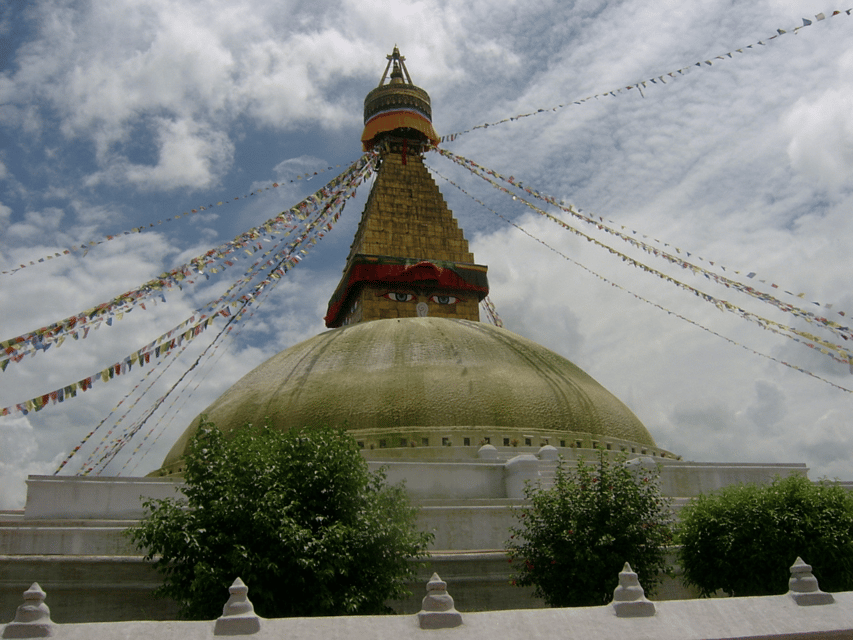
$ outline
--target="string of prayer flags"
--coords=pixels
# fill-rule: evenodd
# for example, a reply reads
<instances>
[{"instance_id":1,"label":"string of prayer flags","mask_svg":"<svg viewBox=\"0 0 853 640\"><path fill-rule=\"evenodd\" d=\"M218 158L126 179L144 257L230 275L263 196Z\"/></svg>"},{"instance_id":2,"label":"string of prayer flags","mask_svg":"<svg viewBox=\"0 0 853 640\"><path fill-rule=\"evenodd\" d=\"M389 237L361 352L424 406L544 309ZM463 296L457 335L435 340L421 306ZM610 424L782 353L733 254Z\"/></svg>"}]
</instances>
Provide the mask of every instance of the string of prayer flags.
<instances>
[{"instance_id":1,"label":"string of prayer flags","mask_svg":"<svg viewBox=\"0 0 853 640\"><path fill-rule=\"evenodd\" d=\"M664 250L655 249L646 243L635 238L637 232L632 230L631 234L613 229L605 224L604 218L586 215L571 205L531 189L512 176L507 178L472 161L458 156L457 164L467 162L472 166L517 188L540 200L558 208L576 218L645 251L646 253L665 260L682 268L690 270L727 287L734 288L752 297L774 306L809 322L815 322L822 325L843 339L848 340L853 338L853 333L850 328L816 314L781 301L769 293L759 291L751 286L736 281L728 277L703 268L681 257L683 253L687 258L704 260L692 253L655 239L658 244L674 250L678 255L674 255ZM740 271L729 269L710 260L710 266L716 266L723 271L740 275ZM437 150L443 155L450 157L455 154L441 150ZM751 272L746 278L751 278L756 275ZM806 294L800 293L796 297L803 298ZM649 239L646 235L640 234L643 239ZM779 285L770 285L775 289ZM846 315L842 310L839 315Z\"/></svg>"},{"instance_id":2,"label":"string of prayer flags","mask_svg":"<svg viewBox=\"0 0 853 640\"><path fill-rule=\"evenodd\" d=\"M190 345L188 341L181 346L180 351L170 352L170 355L174 353L175 357L156 361L155 367L148 370L144 377L118 403L99 423L93 430L89 432L61 463L54 472L54 476L58 474L88 441L119 409L123 404L127 400L138 391L142 384L158 366L165 363L158 376L150 381L145 391L137 395L136 399L130 404L124 414L120 417L101 443L112 433L113 429L123 421L141 399L165 373L183 351Z\"/></svg>"},{"instance_id":3,"label":"string of prayer flags","mask_svg":"<svg viewBox=\"0 0 853 640\"><path fill-rule=\"evenodd\" d=\"M116 413L126 401L138 391L142 384L161 364L165 364L158 374L127 408L124 414L120 416L113 426L101 442L101 445L109 436L124 420L142 398L176 361L189 345L192 338L198 337L201 333L202 328L195 327L191 336L187 334L183 344L178 340L178 349L161 352L165 357L155 361L155 366L149 370L136 386L127 394L118 403L81 442L60 465L54 474L58 473L87 441L97 431ZM207 327L213 321L212 317L205 321Z\"/></svg>"},{"instance_id":4,"label":"string of prayer flags","mask_svg":"<svg viewBox=\"0 0 853 640\"><path fill-rule=\"evenodd\" d=\"M266 279L253 288L250 294L239 297L243 302L238 312L231 316L225 326L215 337L193 364L169 389L165 394L161 396L149 407L141 418L118 434L110 443L106 444L107 440L127 414L121 417L117 423L110 429L101 441L82 464L78 473L82 475L88 475L93 472L97 474L104 470L123 448L139 431L162 405L168 397L179 388L184 381L207 357L209 351L217 347L221 338L230 334L231 328L241 322L247 309L252 308L248 317L252 316L257 305L251 306L257 302L264 291L268 294L272 289L266 286L271 283L271 279ZM282 252L282 256L286 256L295 248L292 244L286 246ZM268 260L265 266L272 265L276 260ZM103 447L103 452L97 460L95 459ZM136 402L140 401L141 395Z\"/></svg>"},{"instance_id":5,"label":"string of prayer flags","mask_svg":"<svg viewBox=\"0 0 853 640\"><path fill-rule=\"evenodd\" d=\"M111 460L142 426L147 418L162 404L168 394L160 397L148 411L141 421L127 429L107 446L106 442L138 402L144 396L144 392L137 397L128 409L107 432L82 464L79 474L86 475L97 469L99 465L103 468ZM88 434L78 446L72 450L56 471L55 474L62 470L80 449L103 424L107 421L130 394L127 395L93 431ZM235 319L239 319L243 309L253 302L256 296L254 294L240 297L244 300L241 310L236 315L229 314L229 323ZM103 446L107 450L96 463L94 458ZM151 382L146 390L150 390L153 385L163 374ZM182 352L188 345L188 341L182 345ZM131 393L135 392L141 385L137 385ZM170 392L179 384L175 383ZM166 366L171 366L174 359ZM195 365L189 369L194 369Z\"/></svg>"},{"instance_id":6,"label":"string of prayer flags","mask_svg":"<svg viewBox=\"0 0 853 640\"><path fill-rule=\"evenodd\" d=\"M196 376L202 366L202 362L212 364L212 355L218 350L221 343L226 338L234 339L257 311L265 299L269 297L273 288L267 288L263 297L258 297L254 305L248 308L248 315L239 323L228 324L214 339L197 361L200 366L195 366L188 372ZM111 453L102 457L93 470L98 474L105 470L108 465L122 449L141 429L153 414L155 409L173 392L178 385L180 381L161 398L153 408L116 438L110 446ZM148 431L126 459L123 465L116 475L121 476L124 471L137 454L142 450L142 456L137 460L131 471L132 472L145 456L150 448L142 449L155 430L160 427L158 434L151 443L152 448L166 429L162 418ZM173 399L169 407L165 409L164 415L171 414L172 421L177 414L173 410L178 400L184 397L179 393ZM193 392L199 388L201 381L199 381L184 400L191 396ZM193 380L187 378L187 385ZM219 353L219 358L223 355L224 351ZM207 357L207 350L211 352Z\"/></svg>"},{"instance_id":7,"label":"string of prayer flags","mask_svg":"<svg viewBox=\"0 0 853 640\"><path fill-rule=\"evenodd\" d=\"M179 351L171 352L175 354L167 362L156 378L150 381L146 389L139 394L124 413L109 429L79 468L77 475L88 475L94 471L98 465L114 451L113 455L119 451L123 444L116 449L113 444L124 439L129 440L132 436L144 422L145 418L135 424L125 428L111 443L107 444L107 441L142 398L146 395L162 377L188 346L188 343L184 343ZM96 428L85 437L78 447L72 450L53 475L55 475L78 453L80 449L110 418L119 407L115 407L99 424ZM166 397L161 396L147 412L146 416L152 414ZM138 390L142 381L123 399L125 400ZM96 464L95 458L102 448L105 452ZM227 328L231 320L225 323ZM157 365L164 364L161 360ZM189 369L192 370L195 365ZM126 435L130 432L130 436Z\"/></svg>"},{"instance_id":8,"label":"string of prayer flags","mask_svg":"<svg viewBox=\"0 0 853 640\"><path fill-rule=\"evenodd\" d=\"M95 387L96 383L106 383L120 376L131 372L134 366L143 366L152 360L168 354L183 343L191 341L212 324L214 318L210 317L202 320L190 330L175 337L169 337L173 332L164 335L148 345L96 373L64 387L35 397L8 407L0 408L0 417L17 413L27 414L32 411L38 412L49 405L61 403L66 399L76 397L78 390L85 392Z\"/></svg>"},{"instance_id":9,"label":"string of prayer flags","mask_svg":"<svg viewBox=\"0 0 853 640\"><path fill-rule=\"evenodd\" d=\"M177 214L172 217L136 227L119 233L104 236L97 240L92 240L52 253L41 258L22 263L12 269L0 271L0 275L12 274L25 268L68 255L81 250L84 256L94 247L124 236L140 233L172 221L234 202L248 199L266 191L277 188L283 183L274 182L267 186L262 187L242 196L236 196L205 205L199 205L195 208ZM341 167L341 163L316 171L297 175L286 182L295 183L304 180L310 180L317 176ZM353 161L345 164L352 165Z\"/></svg>"},{"instance_id":10,"label":"string of prayer flags","mask_svg":"<svg viewBox=\"0 0 853 640\"><path fill-rule=\"evenodd\" d=\"M493 303L487 294L481 302L481 305L490 323L495 326L502 328L504 325Z\"/></svg>"},{"instance_id":11,"label":"string of prayer flags","mask_svg":"<svg viewBox=\"0 0 853 640\"><path fill-rule=\"evenodd\" d=\"M787 367L814 378L839 390L853 394L853 390L832 382L801 367L778 359L748 347L712 330L697 322L670 310L657 303L651 301L612 281L565 254L529 232L515 222L494 210L460 186L440 173L431 168L431 171L458 189L464 194L495 215L556 254L609 285L631 295L638 300L690 324L749 352ZM853 373L853 365L851 365L851 373Z\"/></svg>"},{"instance_id":12,"label":"string of prayer flags","mask_svg":"<svg viewBox=\"0 0 853 640\"><path fill-rule=\"evenodd\" d=\"M722 310L734 313L745 319L753 322L765 329L770 330L818 351L838 362L847 365L853 374L853 360L845 348L811 334L762 317L747 311L725 300L713 296L648 266L584 233L521 197L513 194L490 177L496 173L480 169L480 165L444 150L438 150L441 154L467 169L503 193L510 194L512 198L567 230L606 250L627 263L691 293ZM540 193L524 188L539 198Z\"/></svg>"},{"instance_id":13,"label":"string of prayer flags","mask_svg":"<svg viewBox=\"0 0 853 640\"><path fill-rule=\"evenodd\" d=\"M474 131L512 122L546 113L552 113L564 108L580 105L600 98L611 97L636 89L640 95L644 97L643 90L651 85L666 84L668 80L673 80L688 74L697 67L701 69L713 66L716 61L726 61L755 48L757 46L765 46L769 42L789 33L796 33L800 30L813 24L813 20L802 18L803 24L794 28L784 29L778 28L774 34L756 42L710 58L698 61L692 64L642 80L626 86L616 88L552 107L546 108L540 108L528 113L519 114L493 122L480 124L464 130L445 135L440 138L440 144L454 141L460 136ZM844 15L850 16L853 9L829 11L829 17ZM827 19L826 13L820 13L815 16L815 22Z\"/></svg>"},{"instance_id":14,"label":"string of prayer flags","mask_svg":"<svg viewBox=\"0 0 853 640\"><path fill-rule=\"evenodd\" d=\"M145 435L125 461L117 475L121 476L131 461L136 460L130 470L131 475L144 459L149 451L155 447L159 439L166 431L180 412L174 410L179 398L185 403L200 386L204 376L199 380L186 396L180 394L174 398L172 402L155 424ZM266 290L266 295L256 301L255 305L251 307L246 318L241 322L227 325L207 348L211 350L211 355L192 371L194 376L198 376L203 367L212 368L224 354L226 350L218 351L225 339L229 339L233 342L272 291L271 288ZM131 427L132 433L126 438L127 442L144 425L147 418L144 417ZM156 429L157 434L153 439L149 447L143 448ZM335 220L339 217L344 205L337 213ZM141 451L141 456L135 459L135 455ZM212 357L219 351L216 360ZM190 384L191 380L186 383Z\"/></svg>"},{"instance_id":15,"label":"string of prayer flags","mask_svg":"<svg viewBox=\"0 0 853 640\"><path fill-rule=\"evenodd\" d=\"M845 326L809 311L781 301L769 293L762 292L751 286L706 269L682 257L681 253L691 258L692 253L673 247L678 255L674 255L665 250L657 249L644 242L633 237L636 232L629 234L609 227L602 217L591 217L580 210L530 188L513 176L506 177L477 163L442 149L436 149L440 154L467 168L486 180L503 193L512 193L482 174L491 176L544 202L561 210L578 219L622 240L631 245L644 251L648 254L703 276L727 287L735 289L747 295L811 323L817 323L844 340L853 340L853 330ZM665 247L670 247L669 243L664 243Z\"/></svg>"},{"instance_id":16,"label":"string of prayer flags","mask_svg":"<svg viewBox=\"0 0 853 640\"><path fill-rule=\"evenodd\" d=\"M254 312L254 307L263 293L268 294L289 268L298 263L307 253L303 247L313 247L339 220L348 199L353 198L358 187L373 174L378 153L372 152L363 156L335 181L331 188L327 186L310 196L313 206L303 208L304 218L293 239L287 243L282 237L275 247L265 252L264 259L256 261L237 282L233 283L224 296L205 306L214 310L206 320L209 324L217 316L227 317L226 324L189 369L171 387L166 394L157 399L140 420L126 428L107 445L107 442L144 393L129 406L127 410L107 432L83 464L80 471L84 475L104 468L134 436L154 413L211 351L216 349L219 339L230 334L232 328L244 318L244 314L249 310L249 318ZM161 352L165 355L173 356L175 344L185 350L189 341L201 333L192 328L170 341L176 330L163 335L170 349ZM67 464L118 409L125 399L140 388L139 384L110 413L67 457L59 466L57 473ZM254 282L255 275L263 275L261 282ZM144 350L147 355L152 350L149 344ZM237 306L233 313L228 306ZM20 403L26 411L27 403ZM148 391L157 380L148 385ZM95 460L100 451L101 457Z\"/></svg>"},{"instance_id":17,"label":"string of prayer flags","mask_svg":"<svg viewBox=\"0 0 853 640\"><path fill-rule=\"evenodd\" d=\"M200 379L186 396L182 393L178 394L166 410L166 415L170 415L170 422L164 423L164 416L148 431L127 458L123 466L115 475L121 476L131 461L135 459L135 463L131 470L131 474L147 454L149 449L154 447L159 439L177 415L173 410L177 401L181 398L185 403L201 385ZM145 415L127 428L116 440L122 442L117 446L114 456L118 454L122 447L130 441L133 437L144 425L149 417L154 413L152 409ZM207 348L215 352L219 349L221 342L219 338L223 335L221 331ZM226 325L224 334L227 338L235 336L236 332L232 334L231 329L236 325ZM159 431L152 441L150 448L143 448L151 436L159 427ZM144 397L145 391L134 401L135 405ZM84 462L80 469L80 473L84 472L86 467ZM134 458L141 450L142 454L138 460ZM101 464L101 470L105 469L108 463ZM194 375L200 369L196 367L193 371ZM204 363L209 363L211 358L207 358ZM243 326L242 322L235 326ZM225 352L220 352L219 357ZM159 406L159 398L156 406Z\"/></svg>"},{"instance_id":18,"label":"string of prayer flags","mask_svg":"<svg viewBox=\"0 0 853 640\"><path fill-rule=\"evenodd\" d=\"M375 151L365 154L348 169L322 188L304 199L298 204L227 242L186 263L108 301L45 327L0 342L0 369L5 370L10 362L18 362L28 353L47 350L52 344L60 344L68 335L78 339L88 337L88 328L97 328L105 322L110 326L138 305L143 305L149 299L166 301L164 290L195 284L199 276L222 271L237 257L236 252L241 248L249 255L263 251L262 240L267 240L274 235L290 235L305 221L313 218L318 211L324 210L328 203L342 200L354 181L361 182L364 178L363 172L373 165ZM301 242L305 234L319 235L320 230L310 224L294 241ZM327 226L337 220L324 220L322 224ZM286 266L290 269L298 260Z\"/></svg>"},{"instance_id":19,"label":"string of prayer flags","mask_svg":"<svg viewBox=\"0 0 853 640\"><path fill-rule=\"evenodd\" d=\"M706 261L702 256L633 230L629 236L626 232L626 227L612 220L596 216L582 215L580 210L555 199L528 188L524 188L524 183L511 176L507 178L498 173L487 169L470 160L466 160L483 171L515 187L522 188L530 195L562 210L637 247L643 247L646 252L671 261L685 268L695 268L691 264L672 255L665 250L656 252L641 242L635 241L634 236L651 241L662 247L674 250L676 254L683 255L695 261L706 263L722 271L741 276L743 271L728 267L714 261ZM709 277L742 290L748 294L773 304L787 311L787 304L779 301L769 294L756 291L750 286L742 283L735 283L725 276L699 268L703 274L707 272ZM791 310L796 309L796 313L803 315L810 320L840 330L839 334L844 340L851 339L850 329L819 315L792 306ZM834 310L835 304L813 301L809 295L810 304L845 318L850 314L843 310ZM782 288L777 284L770 281L769 286L799 300L808 299L805 292L795 293ZM756 279L757 273L750 270L745 277L749 279ZM619 225L623 232L622 234L606 225ZM768 280L759 276L756 281L767 286ZM438 149L434 150L450 157L451 153Z\"/></svg>"}]
</instances>

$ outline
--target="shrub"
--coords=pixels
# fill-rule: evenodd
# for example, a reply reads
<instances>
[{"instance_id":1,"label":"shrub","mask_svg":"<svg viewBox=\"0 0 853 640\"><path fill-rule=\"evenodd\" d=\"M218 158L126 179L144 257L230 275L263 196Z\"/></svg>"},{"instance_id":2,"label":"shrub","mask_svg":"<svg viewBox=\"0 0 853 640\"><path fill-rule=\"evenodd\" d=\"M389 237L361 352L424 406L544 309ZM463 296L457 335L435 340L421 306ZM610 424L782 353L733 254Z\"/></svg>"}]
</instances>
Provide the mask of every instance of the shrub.
<instances>
[{"instance_id":1,"label":"shrub","mask_svg":"<svg viewBox=\"0 0 853 640\"><path fill-rule=\"evenodd\" d=\"M575 469L568 468L562 458L557 467L554 486L546 491L529 484L524 492L530 504L516 511L519 526L511 528L512 536L506 547L512 561L520 561L515 578L516 585L534 587L534 593L552 607L604 605L611 600L623 565L628 561L648 593L652 594L665 569L665 548L671 539L671 513L668 500L661 496L658 483L659 469L626 462L624 456L608 457L600 451L597 463L591 465L580 459Z\"/></svg>"},{"instance_id":2,"label":"shrub","mask_svg":"<svg viewBox=\"0 0 853 640\"><path fill-rule=\"evenodd\" d=\"M269 428L243 428L229 441L211 424L203 424L191 441L185 460L185 498L146 501L147 518L129 532L135 542L166 578L157 593L175 599L184 618L209 619L220 616L231 582L241 576L259 615L271 617L376 613L386 611L384 601L410 595L404 586L415 571L411 559L423 556L432 535L415 530L416 509L410 507L403 487L387 485L384 473L370 473L352 438L341 430L322 428L283 433Z\"/></svg>"},{"instance_id":3,"label":"shrub","mask_svg":"<svg viewBox=\"0 0 853 640\"><path fill-rule=\"evenodd\" d=\"M823 481L814 484L804 476L794 475L763 486L748 484L730 486L717 493L696 498L682 510L679 529L681 547L680 558L685 583L697 588L703 597L720 590L729 595L744 596L782 594L788 590L789 568L798 556L811 565L822 590L830 591L853 589L853 497L842 488Z\"/></svg>"}]
</instances>

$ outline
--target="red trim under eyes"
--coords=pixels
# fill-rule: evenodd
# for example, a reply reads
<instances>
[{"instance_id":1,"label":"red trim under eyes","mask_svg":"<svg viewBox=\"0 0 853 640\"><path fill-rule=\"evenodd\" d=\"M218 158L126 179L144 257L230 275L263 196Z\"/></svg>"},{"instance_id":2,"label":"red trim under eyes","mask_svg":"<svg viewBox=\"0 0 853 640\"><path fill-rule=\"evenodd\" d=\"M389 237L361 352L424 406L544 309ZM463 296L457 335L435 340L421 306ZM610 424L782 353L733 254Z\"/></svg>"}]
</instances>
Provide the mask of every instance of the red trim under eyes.
<instances>
[{"instance_id":1,"label":"red trim under eyes","mask_svg":"<svg viewBox=\"0 0 853 640\"><path fill-rule=\"evenodd\" d=\"M364 284L386 288L400 286L407 288L423 283L423 290L438 290L463 292L482 300L488 292L488 285L486 277L486 267L480 265L456 263L423 261L412 264L407 260L380 256L369 256L358 254L347 270L335 293L330 301L325 319L326 324L329 328L340 326L340 319L344 305L355 288Z\"/></svg>"}]
</instances>

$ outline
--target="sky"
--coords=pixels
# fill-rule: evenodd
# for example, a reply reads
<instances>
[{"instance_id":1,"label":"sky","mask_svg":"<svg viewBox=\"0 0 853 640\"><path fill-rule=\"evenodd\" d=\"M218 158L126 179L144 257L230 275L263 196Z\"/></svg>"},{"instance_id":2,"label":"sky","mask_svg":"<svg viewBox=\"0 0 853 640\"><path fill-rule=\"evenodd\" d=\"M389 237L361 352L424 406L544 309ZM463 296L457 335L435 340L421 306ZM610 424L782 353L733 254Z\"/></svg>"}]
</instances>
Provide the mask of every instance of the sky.
<instances>
[{"instance_id":1,"label":"sky","mask_svg":"<svg viewBox=\"0 0 853 640\"><path fill-rule=\"evenodd\" d=\"M540 201L537 205L612 249L602 248L533 211L434 151L425 156L479 263L489 266L490 296L507 329L539 342L579 365L632 409L662 447L693 461L806 463L812 476L853 480L853 377L850 367L769 327L791 327L843 346L844 338L740 291L744 285L844 326L853 313L849 252L853 242L853 18L847 5L775 0L513 2L431 0L386 2L255 0L11 0L0 4L0 273L0 342L45 326L126 293L291 207L360 158L363 96L378 83L392 47L398 45L414 82L430 93L438 135L460 134L440 146L596 218L602 225L696 264L698 271L683 268ZM140 476L154 469L190 420L247 372L282 349L322 332L326 304L338 281L370 183L349 201L340 220L240 326L191 372L103 473ZM153 403L184 375L205 347L199 338L172 367L138 369L41 411L0 416L0 510L23 506L27 474L51 474L95 426L104 423L62 471L73 474L97 442L120 433L131 421L115 422L151 383L135 411ZM0 408L9 407L98 373L182 322L242 274L238 267L186 287L87 335L9 364L0 374ZM732 313L677 285L673 278L741 311ZM722 285L705 273L734 278L741 286Z\"/></svg>"}]
</instances>

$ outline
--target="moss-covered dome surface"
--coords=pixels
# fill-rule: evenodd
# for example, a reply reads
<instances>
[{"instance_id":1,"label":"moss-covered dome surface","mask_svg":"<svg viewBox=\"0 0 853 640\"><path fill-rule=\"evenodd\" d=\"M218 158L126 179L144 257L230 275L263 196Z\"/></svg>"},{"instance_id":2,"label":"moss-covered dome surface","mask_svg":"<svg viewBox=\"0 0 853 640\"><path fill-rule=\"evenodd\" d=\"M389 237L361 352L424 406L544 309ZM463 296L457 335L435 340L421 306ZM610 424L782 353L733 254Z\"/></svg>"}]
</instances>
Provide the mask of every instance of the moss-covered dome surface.
<instances>
[{"instance_id":1,"label":"moss-covered dome surface","mask_svg":"<svg viewBox=\"0 0 853 640\"><path fill-rule=\"evenodd\" d=\"M640 421L623 403L570 361L538 344L506 330L478 322L429 317L372 321L327 331L277 354L245 376L202 413L226 433L248 423L261 424L267 421L279 429L324 424L377 433L408 427L433 427L490 425L517 429L580 432L654 446L654 440ZM178 462L198 424L198 417L172 448L163 464L164 471Z\"/></svg>"}]
</instances>

